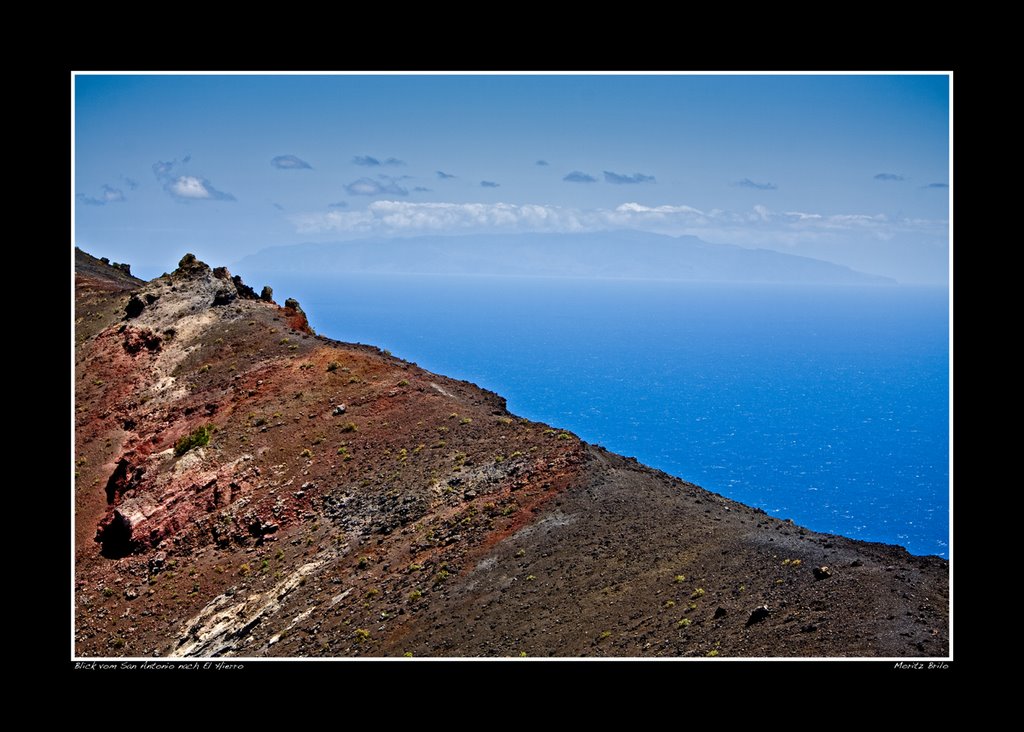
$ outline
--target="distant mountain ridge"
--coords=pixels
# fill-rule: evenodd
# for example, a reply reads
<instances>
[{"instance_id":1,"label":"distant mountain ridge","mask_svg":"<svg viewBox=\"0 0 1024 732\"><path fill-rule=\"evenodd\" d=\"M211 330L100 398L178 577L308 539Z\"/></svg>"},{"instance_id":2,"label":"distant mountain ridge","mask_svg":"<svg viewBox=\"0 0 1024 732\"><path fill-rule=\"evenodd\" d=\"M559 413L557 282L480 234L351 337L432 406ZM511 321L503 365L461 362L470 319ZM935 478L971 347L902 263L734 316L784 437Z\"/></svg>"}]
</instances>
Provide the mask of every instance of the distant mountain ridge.
<instances>
[{"instance_id":1,"label":"distant mountain ridge","mask_svg":"<svg viewBox=\"0 0 1024 732\"><path fill-rule=\"evenodd\" d=\"M749 249L733 245L709 243L693 236L670 236L630 230L576 234L545 234L431 235L407 238L369 239L324 243L307 243L268 248L237 261L237 269L248 272L420 274L441 275L495 275L674 280L698 282L728 282L818 284L896 284L891 278L865 273L831 262L764 249Z\"/></svg>"}]
</instances>

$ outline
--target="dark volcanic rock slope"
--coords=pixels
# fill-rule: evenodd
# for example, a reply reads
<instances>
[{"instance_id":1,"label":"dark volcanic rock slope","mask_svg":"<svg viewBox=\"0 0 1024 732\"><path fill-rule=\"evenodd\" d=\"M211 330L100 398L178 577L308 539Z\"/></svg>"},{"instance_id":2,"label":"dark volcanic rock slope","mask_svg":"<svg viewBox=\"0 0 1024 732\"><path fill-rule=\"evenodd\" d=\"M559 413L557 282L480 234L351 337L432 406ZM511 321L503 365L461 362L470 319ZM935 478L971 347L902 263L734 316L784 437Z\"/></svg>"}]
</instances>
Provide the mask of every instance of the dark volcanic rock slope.
<instances>
[{"instance_id":1,"label":"dark volcanic rock slope","mask_svg":"<svg viewBox=\"0 0 1024 732\"><path fill-rule=\"evenodd\" d=\"M470 384L438 376L372 347L335 342L312 333L298 303L263 300L238 279L186 256L178 270L146 284L79 251L76 264L75 649L79 656L944 656L948 654L948 563L936 557L913 557L900 548L814 533L582 442L575 435L511 415L500 397Z\"/></svg>"}]
</instances>

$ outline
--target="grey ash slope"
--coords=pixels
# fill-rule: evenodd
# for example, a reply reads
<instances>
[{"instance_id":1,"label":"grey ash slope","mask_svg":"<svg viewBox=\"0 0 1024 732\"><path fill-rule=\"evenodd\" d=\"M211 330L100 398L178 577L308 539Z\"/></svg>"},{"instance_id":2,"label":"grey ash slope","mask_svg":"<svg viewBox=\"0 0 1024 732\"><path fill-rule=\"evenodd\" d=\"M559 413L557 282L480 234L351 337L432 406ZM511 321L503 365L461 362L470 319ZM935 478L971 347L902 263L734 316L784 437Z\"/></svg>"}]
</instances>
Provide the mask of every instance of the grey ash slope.
<instances>
[{"instance_id":1,"label":"grey ash slope","mask_svg":"<svg viewBox=\"0 0 1024 732\"><path fill-rule=\"evenodd\" d=\"M857 541L807 530L604 450L589 445L582 479L554 499L529 525L478 558L455 589L417 618L402 648L420 655L484 656L503 655L598 657L940 657L948 654L948 562L937 557L912 557L901 547Z\"/></svg>"}]
</instances>

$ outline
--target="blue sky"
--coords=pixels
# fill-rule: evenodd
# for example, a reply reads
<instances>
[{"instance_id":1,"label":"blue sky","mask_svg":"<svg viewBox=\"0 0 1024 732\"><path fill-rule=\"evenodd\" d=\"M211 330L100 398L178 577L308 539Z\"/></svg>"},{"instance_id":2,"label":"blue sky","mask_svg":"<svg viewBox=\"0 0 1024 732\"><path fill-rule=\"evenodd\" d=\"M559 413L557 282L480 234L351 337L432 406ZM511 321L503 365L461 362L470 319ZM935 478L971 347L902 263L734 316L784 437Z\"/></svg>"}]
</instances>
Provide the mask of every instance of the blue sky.
<instances>
[{"instance_id":1,"label":"blue sky","mask_svg":"<svg viewBox=\"0 0 1024 732\"><path fill-rule=\"evenodd\" d=\"M949 232L949 78L943 75L789 76L752 75L560 76L336 76L77 75L74 80L74 241L92 254L130 263L145 277L171 269L186 250L213 264L229 264L258 249L292 243L424 234L633 228L818 257L909 282L945 282Z\"/></svg>"}]
</instances>

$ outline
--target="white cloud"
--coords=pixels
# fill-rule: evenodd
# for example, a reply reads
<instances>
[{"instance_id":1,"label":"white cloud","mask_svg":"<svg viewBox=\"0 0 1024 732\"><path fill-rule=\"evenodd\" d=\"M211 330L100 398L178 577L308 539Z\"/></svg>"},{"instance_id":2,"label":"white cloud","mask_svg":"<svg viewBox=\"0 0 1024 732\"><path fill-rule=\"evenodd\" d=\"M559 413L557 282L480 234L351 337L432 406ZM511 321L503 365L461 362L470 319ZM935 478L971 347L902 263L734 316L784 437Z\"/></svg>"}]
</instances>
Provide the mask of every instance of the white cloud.
<instances>
[{"instance_id":1,"label":"white cloud","mask_svg":"<svg viewBox=\"0 0 1024 732\"><path fill-rule=\"evenodd\" d=\"M155 175L160 179L170 174L171 171L176 163L176 161L159 161L154 163L152 167Z\"/></svg>"},{"instance_id":2,"label":"white cloud","mask_svg":"<svg viewBox=\"0 0 1024 732\"><path fill-rule=\"evenodd\" d=\"M651 183L655 182L654 176L641 173L629 174L622 174L605 170L603 173L606 182L614 184L628 184Z\"/></svg>"},{"instance_id":3,"label":"white cloud","mask_svg":"<svg viewBox=\"0 0 1024 732\"><path fill-rule=\"evenodd\" d=\"M100 197L89 196L84 194L77 194L77 199L83 203L94 206L103 206L109 203L124 202L126 199L122 191L107 184L103 184Z\"/></svg>"},{"instance_id":4,"label":"white cloud","mask_svg":"<svg viewBox=\"0 0 1024 732\"><path fill-rule=\"evenodd\" d=\"M159 161L153 165L153 170L156 177L170 196L181 201L206 200L215 200L232 201L236 200L232 194L215 189L207 179L198 176L182 174L174 175L174 169L179 165L177 161L163 162ZM191 160L191 156L185 156L181 162L185 163Z\"/></svg>"},{"instance_id":5,"label":"white cloud","mask_svg":"<svg viewBox=\"0 0 1024 732\"><path fill-rule=\"evenodd\" d=\"M387 176L380 176L380 181L369 178L360 178L345 186L346 191L351 195L375 196L376 195L408 195L408 190L397 183L397 179Z\"/></svg>"},{"instance_id":6,"label":"white cloud","mask_svg":"<svg viewBox=\"0 0 1024 732\"><path fill-rule=\"evenodd\" d=\"M622 204L616 208L617 212L625 213L648 214L682 214L693 215L704 217L704 213L698 209L684 205L672 206L674 205L663 205L655 207L650 207L634 202Z\"/></svg>"},{"instance_id":7,"label":"white cloud","mask_svg":"<svg viewBox=\"0 0 1024 732\"><path fill-rule=\"evenodd\" d=\"M312 167L309 163L301 159L294 155L289 154L274 157L271 161L272 166L279 169L311 169Z\"/></svg>"},{"instance_id":8,"label":"white cloud","mask_svg":"<svg viewBox=\"0 0 1024 732\"><path fill-rule=\"evenodd\" d=\"M206 188L201 179L193 176L180 176L170 184L170 192L174 195L182 198L197 199L207 199L212 197L210 191Z\"/></svg>"},{"instance_id":9,"label":"white cloud","mask_svg":"<svg viewBox=\"0 0 1024 732\"><path fill-rule=\"evenodd\" d=\"M102 197L105 202L123 202L125 199L123 192L119 189L114 188L108 185L104 185L102 189Z\"/></svg>"},{"instance_id":10,"label":"white cloud","mask_svg":"<svg viewBox=\"0 0 1024 732\"><path fill-rule=\"evenodd\" d=\"M836 215L828 217L827 221L832 225L837 226L873 226L877 224L885 224L888 220L884 214L872 215L854 214L852 215Z\"/></svg>"},{"instance_id":11,"label":"white cloud","mask_svg":"<svg viewBox=\"0 0 1024 732\"><path fill-rule=\"evenodd\" d=\"M207 179L194 176L183 175L169 181L166 185L167 191L175 198L182 200L215 200L234 201L235 197L231 194L219 190L213 187Z\"/></svg>"},{"instance_id":12,"label":"white cloud","mask_svg":"<svg viewBox=\"0 0 1024 732\"><path fill-rule=\"evenodd\" d=\"M380 192L380 188L379 184L371 179L364 178L353 182L347 186L349 193L355 195L373 195Z\"/></svg>"},{"instance_id":13,"label":"white cloud","mask_svg":"<svg viewBox=\"0 0 1024 732\"><path fill-rule=\"evenodd\" d=\"M601 218L612 228L632 228L674 234L689 233L689 227L708 225L711 221L711 217L699 209L685 205L672 205L648 206L633 202L621 204L613 210L601 212Z\"/></svg>"}]
</instances>

